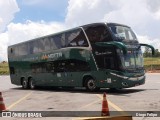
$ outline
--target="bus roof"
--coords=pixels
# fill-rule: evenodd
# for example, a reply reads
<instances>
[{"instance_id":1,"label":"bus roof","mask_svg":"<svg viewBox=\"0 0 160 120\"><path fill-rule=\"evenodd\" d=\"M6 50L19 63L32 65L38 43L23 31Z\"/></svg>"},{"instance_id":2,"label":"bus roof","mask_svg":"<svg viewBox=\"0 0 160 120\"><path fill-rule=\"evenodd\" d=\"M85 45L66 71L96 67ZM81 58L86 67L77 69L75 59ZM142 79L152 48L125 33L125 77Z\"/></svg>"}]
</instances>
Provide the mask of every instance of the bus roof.
<instances>
[{"instance_id":1,"label":"bus roof","mask_svg":"<svg viewBox=\"0 0 160 120\"><path fill-rule=\"evenodd\" d=\"M56 35L69 31L83 27L81 28L86 27L97 25L114 25L123 26L130 27L122 24L116 23L109 23L103 22L99 22L95 23L92 23L83 25L69 29L65 30L55 33L46 35L39 37L24 41L25 42L16 43L18 44L9 45L8 48L14 46L24 43L27 43L38 39L42 39L53 35Z\"/></svg>"}]
</instances>

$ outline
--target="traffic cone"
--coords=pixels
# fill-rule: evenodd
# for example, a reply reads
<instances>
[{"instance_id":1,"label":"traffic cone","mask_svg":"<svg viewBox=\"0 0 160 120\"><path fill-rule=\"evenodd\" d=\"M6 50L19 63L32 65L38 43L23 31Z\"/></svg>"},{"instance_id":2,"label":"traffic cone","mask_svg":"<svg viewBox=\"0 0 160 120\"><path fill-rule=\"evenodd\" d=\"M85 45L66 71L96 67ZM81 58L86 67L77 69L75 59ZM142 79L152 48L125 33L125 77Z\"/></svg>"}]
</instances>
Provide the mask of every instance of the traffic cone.
<instances>
[{"instance_id":1,"label":"traffic cone","mask_svg":"<svg viewBox=\"0 0 160 120\"><path fill-rule=\"evenodd\" d=\"M101 116L109 116L110 114L109 115L109 110L108 103L106 97L106 93L103 94L102 108Z\"/></svg>"},{"instance_id":2,"label":"traffic cone","mask_svg":"<svg viewBox=\"0 0 160 120\"><path fill-rule=\"evenodd\" d=\"M0 111L6 111L6 109L5 105L3 101L2 93L0 91Z\"/></svg>"}]
</instances>

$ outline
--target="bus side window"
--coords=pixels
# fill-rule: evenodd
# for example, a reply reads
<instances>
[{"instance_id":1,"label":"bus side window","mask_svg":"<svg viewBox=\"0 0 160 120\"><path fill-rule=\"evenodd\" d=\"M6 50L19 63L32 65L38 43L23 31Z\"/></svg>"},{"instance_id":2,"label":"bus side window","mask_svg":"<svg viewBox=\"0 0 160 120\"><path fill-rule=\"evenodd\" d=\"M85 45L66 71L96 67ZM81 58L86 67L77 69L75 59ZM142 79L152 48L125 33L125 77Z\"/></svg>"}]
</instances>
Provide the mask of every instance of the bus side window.
<instances>
[{"instance_id":1,"label":"bus side window","mask_svg":"<svg viewBox=\"0 0 160 120\"><path fill-rule=\"evenodd\" d=\"M61 34L61 48L65 47L66 46L65 33Z\"/></svg>"},{"instance_id":2,"label":"bus side window","mask_svg":"<svg viewBox=\"0 0 160 120\"><path fill-rule=\"evenodd\" d=\"M88 46L88 43L84 34L82 30L80 29L75 29L77 30L73 30L66 33L66 47L75 47L79 46L86 47Z\"/></svg>"},{"instance_id":3,"label":"bus side window","mask_svg":"<svg viewBox=\"0 0 160 120\"><path fill-rule=\"evenodd\" d=\"M51 36L50 39L50 46L51 50L58 49L60 49L62 47L61 40L61 36L59 35L54 35L56 36Z\"/></svg>"},{"instance_id":4,"label":"bus side window","mask_svg":"<svg viewBox=\"0 0 160 120\"><path fill-rule=\"evenodd\" d=\"M104 59L104 64L106 69L115 69L115 66L113 57L107 57L105 58Z\"/></svg>"},{"instance_id":5,"label":"bus side window","mask_svg":"<svg viewBox=\"0 0 160 120\"><path fill-rule=\"evenodd\" d=\"M49 62L51 63L46 63L45 65L47 73L48 72L53 72L51 73L55 72L55 67L54 62Z\"/></svg>"},{"instance_id":6,"label":"bus side window","mask_svg":"<svg viewBox=\"0 0 160 120\"><path fill-rule=\"evenodd\" d=\"M68 60L66 66L66 70L69 72L74 72L85 71L89 71L90 69L89 64L87 62L79 60L73 59L72 60Z\"/></svg>"},{"instance_id":7,"label":"bus side window","mask_svg":"<svg viewBox=\"0 0 160 120\"><path fill-rule=\"evenodd\" d=\"M77 61L77 66L80 72L81 71L89 71L90 69L89 64L87 62L83 61L79 61L81 60Z\"/></svg>"},{"instance_id":8,"label":"bus side window","mask_svg":"<svg viewBox=\"0 0 160 120\"><path fill-rule=\"evenodd\" d=\"M32 74L33 73L43 73L47 72L46 68L45 63L35 63L31 65Z\"/></svg>"},{"instance_id":9,"label":"bus side window","mask_svg":"<svg viewBox=\"0 0 160 120\"><path fill-rule=\"evenodd\" d=\"M33 42L29 42L29 53L32 54L33 54L33 48L34 50L33 46L34 48Z\"/></svg>"},{"instance_id":10,"label":"bus side window","mask_svg":"<svg viewBox=\"0 0 160 120\"><path fill-rule=\"evenodd\" d=\"M9 48L8 50L8 54L9 56L13 56L14 54L14 49L13 48Z\"/></svg>"},{"instance_id":11,"label":"bus side window","mask_svg":"<svg viewBox=\"0 0 160 120\"><path fill-rule=\"evenodd\" d=\"M50 39L48 37L44 39L44 41L45 51L50 50Z\"/></svg>"},{"instance_id":12,"label":"bus side window","mask_svg":"<svg viewBox=\"0 0 160 120\"><path fill-rule=\"evenodd\" d=\"M15 74L15 70L14 67L10 67L10 74Z\"/></svg>"},{"instance_id":13,"label":"bus side window","mask_svg":"<svg viewBox=\"0 0 160 120\"><path fill-rule=\"evenodd\" d=\"M105 25L95 25L97 26L86 27L85 30L86 33L90 42L93 43L98 42L111 41L112 39L110 34L109 31Z\"/></svg>"},{"instance_id":14,"label":"bus side window","mask_svg":"<svg viewBox=\"0 0 160 120\"><path fill-rule=\"evenodd\" d=\"M14 49L13 54L14 56L18 56L19 54L19 46L15 46Z\"/></svg>"},{"instance_id":15,"label":"bus side window","mask_svg":"<svg viewBox=\"0 0 160 120\"><path fill-rule=\"evenodd\" d=\"M40 39L39 42L39 52L41 52L45 51L45 43L44 39Z\"/></svg>"},{"instance_id":16,"label":"bus side window","mask_svg":"<svg viewBox=\"0 0 160 120\"><path fill-rule=\"evenodd\" d=\"M14 56L14 48L12 47L13 48L8 48L8 56Z\"/></svg>"},{"instance_id":17,"label":"bus side window","mask_svg":"<svg viewBox=\"0 0 160 120\"><path fill-rule=\"evenodd\" d=\"M19 45L19 55L27 55L28 53L28 44L27 43L23 43Z\"/></svg>"},{"instance_id":18,"label":"bus side window","mask_svg":"<svg viewBox=\"0 0 160 120\"><path fill-rule=\"evenodd\" d=\"M39 52L39 48L38 43L37 41L32 41L30 42L29 43L29 52L30 54L37 53Z\"/></svg>"}]
</instances>

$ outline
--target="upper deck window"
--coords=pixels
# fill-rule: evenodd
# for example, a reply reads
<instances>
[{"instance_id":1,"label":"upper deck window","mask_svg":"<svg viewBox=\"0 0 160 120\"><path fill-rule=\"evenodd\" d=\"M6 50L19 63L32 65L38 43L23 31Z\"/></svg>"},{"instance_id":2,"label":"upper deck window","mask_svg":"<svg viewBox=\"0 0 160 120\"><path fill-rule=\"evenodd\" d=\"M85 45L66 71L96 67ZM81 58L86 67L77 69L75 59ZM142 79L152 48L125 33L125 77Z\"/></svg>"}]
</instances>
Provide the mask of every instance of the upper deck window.
<instances>
[{"instance_id":1,"label":"upper deck window","mask_svg":"<svg viewBox=\"0 0 160 120\"><path fill-rule=\"evenodd\" d=\"M100 42L104 42L111 41L112 40L111 35L108 30L106 26L104 25L93 25L95 26L90 26L85 28L85 31L87 35L89 40L91 43Z\"/></svg>"},{"instance_id":2,"label":"upper deck window","mask_svg":"<svg viewBox=\"0 0 160 120\"><path fill-rule=\"evenodd\" d=\"M82 30L80 29L76 29L68 32L66 32L66 47L77 47L75 46L87 47L88 45L88 43L84 34Z\"/></svg>"},{"instance_id":3,"label":"upper deck window","mask_svg":"<svg viewBox=\"0 0 160 120\"><path fill-rule=\"evenodd\" d=\"M119 40L137 40L137 38L135 34L132 30L131 28L125 26L115 25L109 25L109 27L111 30L114 36Z\"/></svg>"},{"instance_id":4,"label":"upper deck window","mask_svg":"<svg viewBox=\"0 0 160 120\"><path fill-rule=\"evenodd\" d=\"M41 39L38 41L39 47L39 52L47 51L50 50L50 41L48 37Z\"/></svg>"},{"instance_id":5,"label":"upper deck window","mask_svg":"<svg viewBox=\"0 0 160 120\"><path fill-rule=\"evenodd\" d=\"M51 50L52 49L60 49L60 48L64 47L64 35L65 37L64 33L62 34L54 35L50 37ZM62 42L63 42L63 43L62 44Z\"/></svg>"},{"instance_id":6,"label":"upper deck window","mask_svg":"<svg viewBox=\"0 0 160 120\"><path fill-rule=\"evenodd\" d=\"M19 48L18 52L19 50L19 54L17 55L27 55L28 53L28 44L21 44L17 46Z\"/></svg>"}]
</instances>

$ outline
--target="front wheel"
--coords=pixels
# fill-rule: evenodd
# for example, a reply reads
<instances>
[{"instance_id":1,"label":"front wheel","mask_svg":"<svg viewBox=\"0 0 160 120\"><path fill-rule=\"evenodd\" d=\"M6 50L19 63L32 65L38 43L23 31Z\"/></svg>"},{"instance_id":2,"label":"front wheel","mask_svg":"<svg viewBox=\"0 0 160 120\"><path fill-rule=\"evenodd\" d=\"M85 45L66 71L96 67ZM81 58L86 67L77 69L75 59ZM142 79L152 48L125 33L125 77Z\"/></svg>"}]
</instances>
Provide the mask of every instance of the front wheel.
<instances>
[{"instance_id":1,"label":"front wheel","mask_svg":"<svg viewBox=\"0 0 160 120\"><path fill-rule=\"evenodd\" d=\"M28 89L28 84L27 80L23 79L22 82L22 88L24 89Z\"/></svg>"},{"instance_id":2,"label":"front wheel","mask_svg":"<svg viewBox=\"0 0 160 120\"><path fill-rule=\"evenodd\" d=\"M85 84L85 88L86 86L87 91L96 91L100 89L100 88L97 87L94 79L92 78L88 78L90 79L86 79Z\"/></svg>"}]
</instances>

